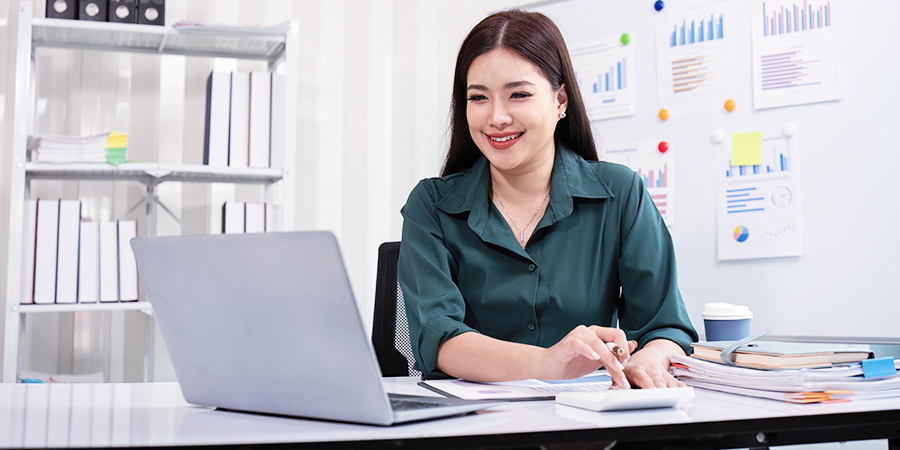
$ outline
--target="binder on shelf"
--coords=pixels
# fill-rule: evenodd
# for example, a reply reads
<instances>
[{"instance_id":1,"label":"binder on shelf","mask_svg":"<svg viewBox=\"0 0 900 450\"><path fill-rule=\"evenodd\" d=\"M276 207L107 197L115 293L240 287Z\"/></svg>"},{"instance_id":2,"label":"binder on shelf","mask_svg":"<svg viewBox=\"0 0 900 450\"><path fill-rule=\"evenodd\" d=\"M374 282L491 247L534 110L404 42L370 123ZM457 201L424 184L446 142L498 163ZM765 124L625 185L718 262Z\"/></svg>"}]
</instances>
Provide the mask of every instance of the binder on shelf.
<instances>
[{"instance_id":1,"label":"binder on shelf","mask_svg":"<svg viewBox=\"0 0 900 450\"><path fill-rule=\"evenodd\" d=\"M130 241L137 236L137 225L135 221L131 220L117 221L118 230L119 294L118 301L138 301L138 273Z\"/></svg>"},{"instance_id":2,"label":"binder on shelf","mask_svg":"<svg viewBox=\"0 0 900 450\"><path fill-rule=\"evenodd\" d=\"M119 297L118 250L117 222L99 222L99 228L99 298L100 302L117 302Z\"/></svg>"},{"instance_id":3,"label":"binder on shelf","mask_svg":"<svg viewBox=\"0 0 900 450\"><path fill-rule=\"evenodd\" d=\"M80 236L78 298L78 303L96 303L99 299L99 253L100 249L99 244L99 223L95 222L82 222Z\"/></svg>"},{"instance_id":4,"label":"binder on shelf","mask_svg":"<svg viewBox=\"0 0 900 450\"><path fill-rule=\"evenodd\" d=\"M79 228L81 216L81 202L77 200L59 200L58 238L56 280L56 303L77 303L78 285L79 241Z\"/></svg>"},{"instance_id":5,"label":"binder on shelf","mask_svg":"<svg viewBox=\"0 0 900 450\"><path fill-rule=\"evenodd\" d=\"M107 22L107 4L108 0L78 0L79 4L78 15L78 20L95 21Z\"/></svg>"},{"instance_id":6,"label":"binder on shelf","mask_svg":"<svg viewBox=\"0 0 900 450\"><path fill-rule=\"evenodd\" d=\"M270 167L270 134L271 94L272 74L268 72L250 72L249 135L249 167Z\"/></svg>"},{"instance_id":7,"label":"binder on shelf","mask_svg":"<svg viewBox=\"0 0 900 450\"><path fill-rule=\"evenodd\" d=\"M59 213L59 200L39 199L37 203L37 218L35 264L34 289L33 302L39 304L51 304L55 302L57 258L57 237Z\"/></svg>"},{"instance_id":8,"label":"binder on shelf","mask_svg":"<svg viewBox=\"0 0 900 450\"><path fill-rule=\"evenodd\" d=\"M229 160L228 165L232 167L249 167L249 139L250 117L250 73L232 72L231 77L230 130L229 135Z\"/></svg>"},{"instance_id":9,"label":"binder on shelf","mask_svg":"<svg viewBox=\"0 0 900 450\"><path fill-rule=\"evenodd\" d=\"M245 233L262 233L266 232L266 225L265 221L266 217L266 203L245 203Z\"/></svg>"},{"instance_id":10,"label":"binder on shelf","mask_svg":"<svg viewBox=\"0 0 900 450\"><path fill-rule=\"evenodd\" d=\"M265 204L265 213L266 217L265 219L266 223L265 227L267 232L276 232L281 231L282 206L280 205Z\"/></svg>"},{"instance_id":11,"label":"binder on shelf","mask_svg":"<svg viewBox=\"0 0 900 450\"><path fill-rule=\"evenodd\" d=\"M79 0L46 0L46 10L45 17L49 18L68 19L77 19L78 5Z\"/></svg>"},{"instance_id":12,"label":"binder on shelf","mask_svg":"<svg viewBox=\"0 0 900 450\"><path fill-rule=\"evenodd\" d=\"M270 167L277 168L284 168L285 137L286 132L285 125L286 93L286 77L282 74L272 74L270 122Z\"/></svg>"},{"instance_id":13,"label":"binder on shelf","mask_svg":"<svg viewBox=\"0 0 900 450\"><path fill-rule=\"evenodd\" d=\"M24 213L25 217L23 229L22 268L22 287L20 295L20 304L33 304L35 264L35 250L37 219L37 200L25 200Z\"/></svg>"},{"instance_id":14,"label":"binder on shelf","mask_svg":"<svg viewBox=\"0 0 900 450\"><path fill-rule=\"evenodd\" d=\"M165 0L138 0L138 23L141 24L164 26L165 16Z\"/></svg>"},{"instance_id":15,"label":"binder on shelf","mask_svg":"<svg viewBox=\"0 0 900 450\"><path fill-rule=\"evenodd\" d=\"M229 132L231 85L231 74L226 72L211 72L207 82L206 125L204 148L204 164L216 167L228 167L229 151Z\"/></svg>"},{"instance_id":16,"label":"binder on shelf","mask_svg":"<svg viewBox=\"0 0 900 450\"><path fill-rule=\"evenodd\" d=\"M108 22L121 23L137 23L137 0L108 0Z\"/></svg>"},{"instance_id":17,"label":"binder on shelf","mask_svg":"<svg viewBox=\"0 0 900 450\"><path fill-rule=\"evenodd\" d=\"M241 202L225 202L223 205L222 228L222 233L227 234L239 234L245 232L245 205Z\"/></svg>"}]
</instances>

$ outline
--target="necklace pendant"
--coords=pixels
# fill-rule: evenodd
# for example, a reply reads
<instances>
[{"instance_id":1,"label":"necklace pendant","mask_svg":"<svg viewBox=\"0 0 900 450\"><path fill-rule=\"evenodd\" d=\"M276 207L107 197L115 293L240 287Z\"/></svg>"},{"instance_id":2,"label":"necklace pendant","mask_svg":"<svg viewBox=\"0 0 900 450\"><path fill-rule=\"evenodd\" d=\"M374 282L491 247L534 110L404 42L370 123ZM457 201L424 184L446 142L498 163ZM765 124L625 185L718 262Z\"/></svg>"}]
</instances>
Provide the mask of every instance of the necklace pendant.
<instances>
[{"instance_id":1,"label":"necklace pendant","mask_svg":"<svg viewBox=\"0 0 900 450\"><path fill-rule=\"evenodd\" d=\"M525 242L524 239L524 229L523 229L521 230L520 231L520 240L523 244Z\"/></svg>"}]
</instances>

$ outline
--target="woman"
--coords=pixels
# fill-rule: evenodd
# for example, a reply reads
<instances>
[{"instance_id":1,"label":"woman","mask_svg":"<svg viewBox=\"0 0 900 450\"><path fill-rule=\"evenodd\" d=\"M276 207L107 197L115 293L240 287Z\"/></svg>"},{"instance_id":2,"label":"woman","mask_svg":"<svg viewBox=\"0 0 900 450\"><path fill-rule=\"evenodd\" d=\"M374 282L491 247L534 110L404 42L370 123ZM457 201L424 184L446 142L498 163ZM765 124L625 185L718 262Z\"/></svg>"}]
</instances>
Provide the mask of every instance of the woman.
<instances>
[{"instance_id":1,"label":"woman","mask_svg":"<svg viewBox=\"0 0 900 450\"><path fill-rule=\"evenodd\" d=\"M544 15L516 10L494 14L477 25L464 40L458 56L453 87L451 141L442 177L423 180L412 192L402 211L404 219L398 278L405 298L411 341L418 366L426 377L453 376L475 381L504 381L533 378L546 380L576 378L605 365L617 387L669 387L683 385L668 374L668 355L685 353L697 336L689 321L677 287L673 244L666 228L637 174L623 166L598 161L590 127L565 44L556 26ZM626 353L615 356L606 343L614 343ZM619 328L611 328L617 315Z\"/></svg>"}]
</instances>

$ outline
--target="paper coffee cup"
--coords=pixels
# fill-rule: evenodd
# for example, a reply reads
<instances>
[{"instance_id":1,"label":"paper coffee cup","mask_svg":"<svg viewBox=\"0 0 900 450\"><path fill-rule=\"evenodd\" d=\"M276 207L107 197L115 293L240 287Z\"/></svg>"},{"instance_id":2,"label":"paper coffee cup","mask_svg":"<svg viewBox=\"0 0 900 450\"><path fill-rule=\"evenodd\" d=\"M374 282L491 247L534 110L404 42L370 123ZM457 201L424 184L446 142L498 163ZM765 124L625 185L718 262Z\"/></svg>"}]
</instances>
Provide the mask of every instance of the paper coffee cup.
<instances>
[{"instance_id":1,"label":"paper coffee cup","mask_svg":"<svg viewBox=\"0 0 900 450\"><path fill-rule=\"evenodd\" d=\"M750 322L752 317L752 313L748 306L721 303L707 303L702 314L704 322L706 337L706 341L726 341L743 339L750 334Z\"/></svg>"}]
</instances>

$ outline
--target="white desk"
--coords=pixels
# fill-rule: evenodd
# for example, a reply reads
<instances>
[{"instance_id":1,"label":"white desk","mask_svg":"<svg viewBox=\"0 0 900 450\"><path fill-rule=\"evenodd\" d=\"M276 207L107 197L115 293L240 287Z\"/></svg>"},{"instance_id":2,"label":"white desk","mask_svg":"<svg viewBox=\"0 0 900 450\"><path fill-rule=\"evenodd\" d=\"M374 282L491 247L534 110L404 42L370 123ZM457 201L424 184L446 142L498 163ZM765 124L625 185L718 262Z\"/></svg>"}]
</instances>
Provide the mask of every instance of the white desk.
<instances>
[{"instance_id":1,"label":"white desk","mask_svg":"<svg viewBox=\"0 0 900 450\"><path fill-rule=\"evenodd\" d=\"M62 447L226 446L230 445L328 443L327 448L358 447L393 447L402 443L404 448L484 446L488 447L618 441L617 449L664 440L671 448L742 447L863 439L897 439L900 435L900 399L817 405L796 405L698 390L697 397L685 408L607 413L595 413L549 402L518 402L470 415L390 427L367 426L220 411L189 405L184 401L177 383L137 384L0 384L0 448ZM435 395L406 378L388 378L383 382L390 392Z\"/></svg>"}]
</instances>

